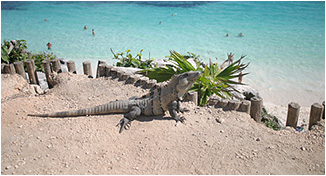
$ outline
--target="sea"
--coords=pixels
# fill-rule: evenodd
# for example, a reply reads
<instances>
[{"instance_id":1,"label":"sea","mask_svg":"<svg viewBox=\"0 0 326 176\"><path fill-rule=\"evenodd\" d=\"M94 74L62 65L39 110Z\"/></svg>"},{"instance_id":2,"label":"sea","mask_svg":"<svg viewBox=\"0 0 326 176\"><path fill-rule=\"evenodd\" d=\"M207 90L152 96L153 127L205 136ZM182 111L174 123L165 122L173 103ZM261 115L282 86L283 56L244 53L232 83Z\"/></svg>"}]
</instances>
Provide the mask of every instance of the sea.
<instances>
[{"instance_id":1,"label":"sea","mask_svg":"<svg viewBox=\"0 0 326 176\"><path fill-rule=\"evenodd\" d=\"M325 100L325 1L320 1L160 1L1 1L1 40L18 40L23 39L27 41L27 50L35 52L51 52L60 58L75 60L78 74L82 74L82 61L91 61L94 70L98 60L103 60L112 65L116 62L110 49L117 53L130 49L132 56L143 50L142 58L165 59L171 49L186 55L190 52L199 55L203 62L209 61L221 63L227 59L227 54L232 52L235 60L246 54L243 63L250 63L248 68L243 72L250 73L243 78L243 82L259 91L265 102L269 102L278 105L286 105L291 102L296 102L303 106L309 106L315 102L320 103ZM49 41L53 45L50 51L46 45ZM95 35L91 34L94 28ZM86 24L87 29L83 29ZM242 38L238 35L242 33Z\"/></svg>"}]
</instances>

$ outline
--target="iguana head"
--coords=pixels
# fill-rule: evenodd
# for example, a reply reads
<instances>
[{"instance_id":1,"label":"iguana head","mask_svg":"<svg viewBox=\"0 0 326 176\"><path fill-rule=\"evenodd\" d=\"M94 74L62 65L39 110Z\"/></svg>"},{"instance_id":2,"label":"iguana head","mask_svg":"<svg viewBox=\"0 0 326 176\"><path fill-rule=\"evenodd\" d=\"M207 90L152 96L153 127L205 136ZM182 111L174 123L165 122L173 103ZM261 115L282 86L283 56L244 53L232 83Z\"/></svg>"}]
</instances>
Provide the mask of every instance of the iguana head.
<instances>
[{"instance_id":1,"label":"iguana head","mask_svg":"<svg viewBox=\"0 0 326 176\"><path fill-rule=\"evenodd\" d=\"M176 95L181 101L183 97L193 85L197 79L201 76L201 72L197 71L191 71L177 75L174 75L171 79L169 83L175 85L174 92L175 96Z\"/></svg>"}]
</instances>

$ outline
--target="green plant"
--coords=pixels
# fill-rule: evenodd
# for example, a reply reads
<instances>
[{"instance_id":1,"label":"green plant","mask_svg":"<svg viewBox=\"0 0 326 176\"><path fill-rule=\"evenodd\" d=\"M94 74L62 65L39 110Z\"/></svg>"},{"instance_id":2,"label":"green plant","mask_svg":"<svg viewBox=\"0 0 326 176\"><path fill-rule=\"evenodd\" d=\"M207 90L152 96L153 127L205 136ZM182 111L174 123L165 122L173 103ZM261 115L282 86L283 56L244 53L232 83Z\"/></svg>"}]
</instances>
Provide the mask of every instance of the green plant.
<instances>
[{"instance_id":1,"label":"green plant","mask_svg":"<svg viewBox=\"0 0 326 176\"><path fill-rule=\"evenodd\" d=\"M280 126L279 121L276 116L269 114L265 108L263 108L262 118L262 122L266 125L266 127L270 128L274 130L280 130L281 128L281 124Z\"/></svg>"},{"instance_id":2,"label":"green plant","mask_svg":"<svg viewBox=\"0 0 326 176\"><path fill-rule=\"evenodd\" d=\"M53 52L49 53L45 52L41 53L39 53L33 54L33 53L29 55L29 58L34 60L35 66L37 71L43 71L44 73L44 68L42 66L42 61L46 59L52 60L57 58L56 55L53 54Z\"/></svg>"},{"instance_id":3,"label":"green plant","mask_svg":"<svg viewBox=\"0 0 326 176\"><path fill-rule=\"evenodd\" d=\"M28 57L28 52L26 51L27 47L27 42L24 40L16 40L16 41L15 45L13 42L4 40L3 43L4 43L1 47L1 62L4 63L13 63L17 61L25 61Z\"/></svg>"},{"instance_id":4,"label":"green plant","mask_svg":"<svg viewBox=\"0 0 326 176\"><path fill-rule=\"evenodd\" d=\"M125 54L124 52L118 53L114 53L112 49L113 48L110 48L112 53L113 53L115 59L119 60L120 61L116 63L116 66L125 67L130 67L139 68L143 69L152 68L151 61L152 63L153 59L145 60L146 61L141 60L143 50L139 50L141 51L134 57L133 58L132 54L131 54L129 49L125 50Z\"/></svg>"},{"instance_id":5,"label":"green plant","mask_svg":"<svg viewBox=\"0 0 326 176\"><path fill-rule=\"evenodd\" d=\"M208 97L215 93L217 96L229 98L232 97L231 90L235 90L232 85L237 84L242 84L231 80L242 76L247 75L249 73L240 74L249 64L245 64L241 63L242 59L246 56L241 56L241 58L235 62L230 64L225 67L220 66L216 63L207 65L203 68L200 66L202 65L199 59L194 59L196 64L196 68L181 55L171 49L170 54L169 61L173 63L173 65L168 65L164 67L143 70L142 72L147 73L147 76L151 79L155 79L159 82L165 81L171 78L174 74L178 74L190 71L201 71L203 72L200 78L196 81L194 85L191 89L191 91L197 91L199 95L199 105L204 106L207 102Z\"/></svg>"},{"instance_id":6,"label":"green plant","mask_svg":"<svg viewBox=\"0 0 326 176\"><path fill-rule=\"evenodd\" d=\"M45 59L49 59L51 60L56 58L56 56L52 53L54 52L49 53L45 52L41 53L31 53L26 51L27 47L27 42L24 40L8 41L4 40L3 43L4 43L1 47L1 62L9 64L13 63L17 61L23 61L23 62L27 59L33 59L35 64L35 67L37 71L44 71L42 65L42 61Z\"/></svg>"}]
</instances>

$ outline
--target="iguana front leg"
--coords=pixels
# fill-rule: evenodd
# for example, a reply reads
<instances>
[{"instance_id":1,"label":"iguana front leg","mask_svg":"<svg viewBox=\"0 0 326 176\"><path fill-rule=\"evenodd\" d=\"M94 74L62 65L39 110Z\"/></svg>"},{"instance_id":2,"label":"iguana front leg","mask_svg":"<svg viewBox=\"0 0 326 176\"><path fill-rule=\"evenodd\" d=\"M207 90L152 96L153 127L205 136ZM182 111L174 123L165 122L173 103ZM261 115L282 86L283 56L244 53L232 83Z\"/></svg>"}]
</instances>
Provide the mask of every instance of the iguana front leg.
<instances>
[{"instance_id":1,"label":"iguana front leg","mask_svg":"<svg viewBox=\"0 0 326 176\"><path fill-rule=\"evenodd\" d=\"M120 124L120 128L119 132L120 134L123 130L124 129L128 130L131 124L131 121L135 119L136 117L140 116L141 112L141 109L139 107L135 106L133 106L130 111L129 113L125 114L123 119L121 119L119 123L116 125L119 126Z\"/></svg>"},{"instance_id":2,"label":"iguana front leg","mask_svg":"<svg viewBox=\"0 0 326 176\"><path fill-rule=\"evenodd\" d=\"M177 102L177 106L176 109L177 113L182 112L180 113L189 112L189 110L185 108L181 108L181 104L179 99Z\"/></svg>"},{"instance_id":3,"label":"iguana front leg","mask_svg":"<svg viewBox=\"0 0 326 176\"><path fill-rule=\"evenodd\" d=\"M181 112L179 111L183 112L184 110L185 109L181 109L180 106L180 102L178 101L173 101L169 106L169 112L172 118L174 118L177 122L179 121L183 123L185 123L185 120L187 120L183 117L178 116L177 113L177 112Z\"/></svg>"}]
</instances>

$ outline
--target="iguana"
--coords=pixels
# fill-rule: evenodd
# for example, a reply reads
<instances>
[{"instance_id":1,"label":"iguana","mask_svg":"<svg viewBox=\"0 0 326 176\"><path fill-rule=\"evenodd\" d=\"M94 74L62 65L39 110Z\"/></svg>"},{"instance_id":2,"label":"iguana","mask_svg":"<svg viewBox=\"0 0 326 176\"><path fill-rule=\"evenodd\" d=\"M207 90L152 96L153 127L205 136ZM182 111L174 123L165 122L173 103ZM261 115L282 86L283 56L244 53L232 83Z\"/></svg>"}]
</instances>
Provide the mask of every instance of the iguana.
<instances>
[{"instance_id":1,"label":"iguana","mask_svg":"<svg viewBox=\"0 0 326 176\"><path fill-rule=\"evenodd\" d=\"M133 97L128 100L122 100L112 101L106 104L84 109L51 113L47 114L28 114L28 116L49 117L71 117L91 115L118 114L124 114L124 118L116 125L120 127L119 133L121 133L124 129L128 129L131 121L141 115L148 116L154 116L163 115L168 110L172 118L183 123L186 119L177 115L180 112L184 112L185 109L180 108L180 101L200 76L202 72L196 71L191 71L177 75L174 75L168 83L155 89L150 91L148 94L141 97Z\"/></svg>"}]
</instances>

